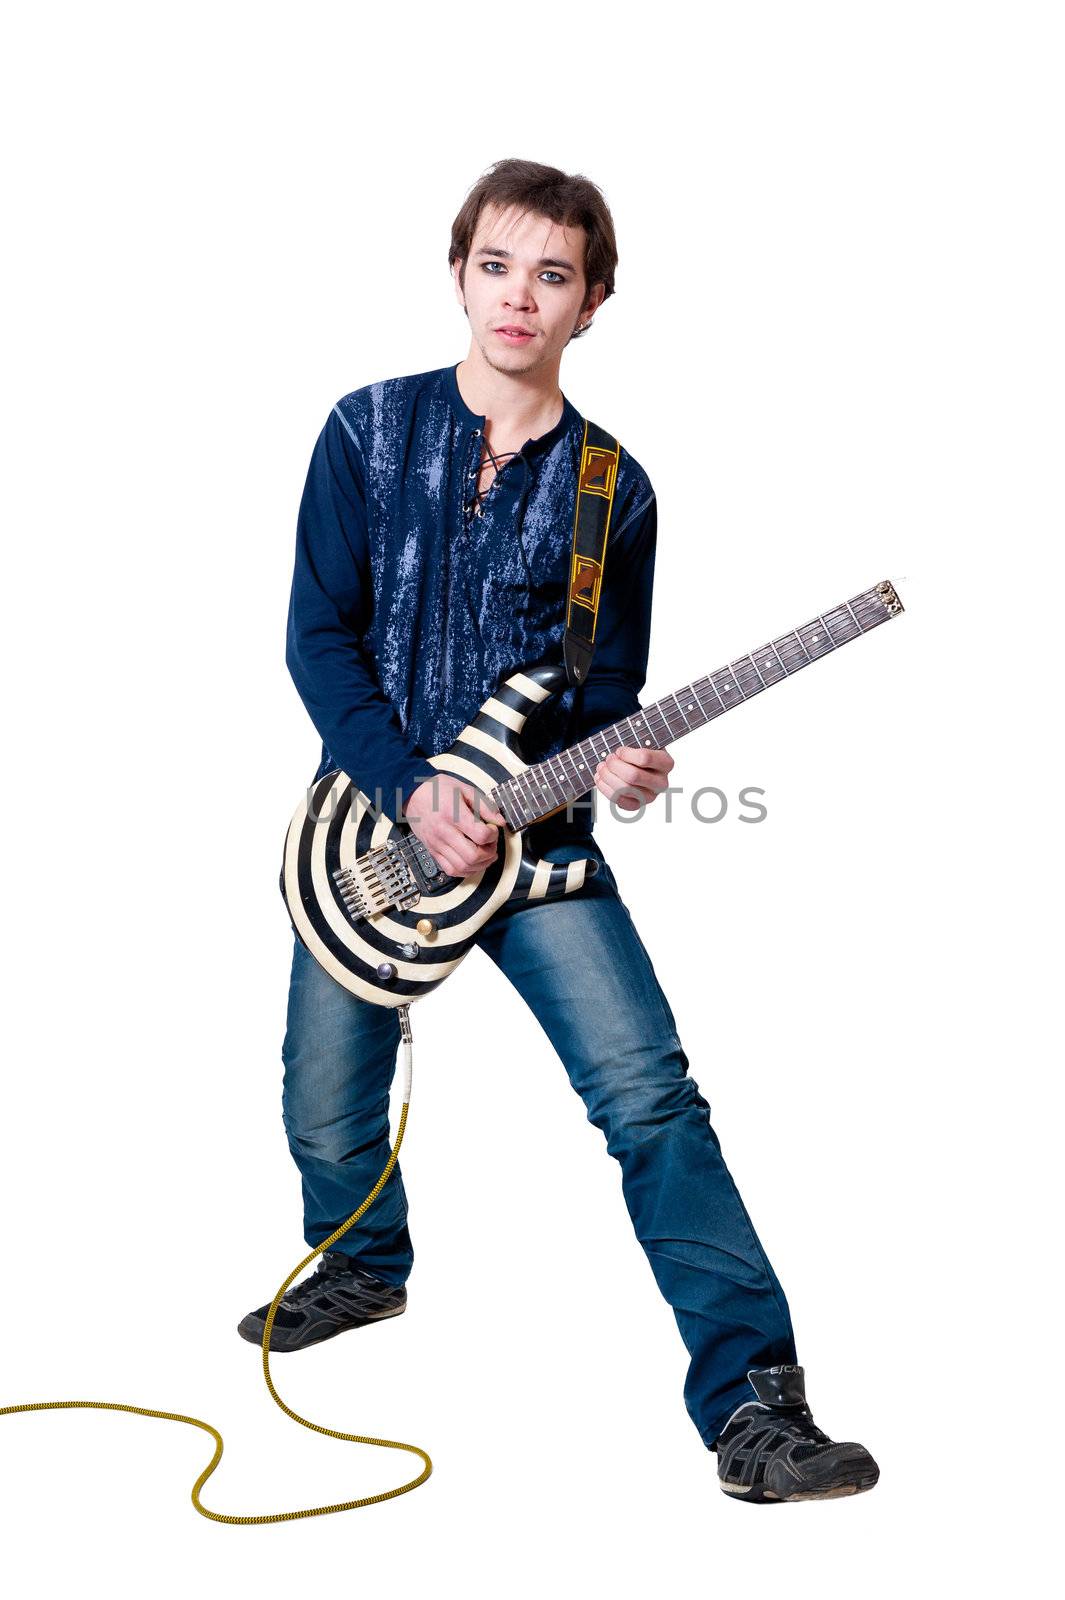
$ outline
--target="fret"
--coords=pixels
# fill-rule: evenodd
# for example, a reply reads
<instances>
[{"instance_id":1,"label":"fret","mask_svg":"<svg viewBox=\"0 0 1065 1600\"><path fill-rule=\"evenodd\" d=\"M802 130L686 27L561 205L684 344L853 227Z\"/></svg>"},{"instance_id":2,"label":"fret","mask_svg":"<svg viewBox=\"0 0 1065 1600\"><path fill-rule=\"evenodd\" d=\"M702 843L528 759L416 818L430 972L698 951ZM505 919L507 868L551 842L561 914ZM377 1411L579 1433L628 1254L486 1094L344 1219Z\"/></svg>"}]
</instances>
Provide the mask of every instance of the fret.
<instances>
[{"instance_id":1,"label":"fret","mask_svg":"<svg viewBox=\"0 0 1065 1600\"><path fill-rule=\"evenodd\" d=\"M846 609L850 614L854 621L859 633L864 632L860 622L852 606L849 602L845 602Z\"/></svg>"},{"instance_id":2,"label":"fret","mask_svg":"<svg viewBox=\"0 0 1065 1600\"><path fill-rule=\"evenodd\" d=\"M796 632L811 661L835 648L830 636L822 620L802 625Z\"/></svg>"},{"instance_id":3,"label":"fret","mask_svg":"<svg viewBox=\"0 0 1065 1600\"><path fill-rule=\"evenodd\" d=\"M646 713L639 713L629 720L634 734L634 743L641 746L654 746L655 742L654 736L648 722Z\"/></svg>"},{"instance_id":4,"label":"fret","mask_svg":"<svg viewBox=\"0 0 1065 1600\"><path fill-rule=\"evenodd\" d=\"M793 636L798 642L808 663L813 659L810 654L805 645L798 630L795 630Z\"/></svg>"},{"instance_id":5,"label":"fret","mask_svg":"<svg viewBox=\"0 0 1065 1600\"><path fill-rule=\"evenodd\" d=\"M630 748L642 747L645 737L637 730L642 720L638 715L624 720L623 726L628 729L628 737L622 741Z\"/></svg>"},{"instance_id":6,"label":"fret","mask_svg":"<svg viewBox=\"0 0 1065 1600\"><path fill-rule=\"evenodd\" d=\"M546 768L546 763L535 764L530 770L529 775L530 784L541 812L550 809L553 798L553 790Z\"/></svg>"},{"instance_id":7,"label":"fret","mask_svg":"<svg viewBox=\"0 0 1065 1600\"><path fill-rule=\"evenodd\" d=\"M774 643L774 647L786 670L789 675L805 666L808 660L804 652L800 660L796 650L802 651L801 641L794 634L778 638Z\"/></svg>"},{"instance_id":8,"label":"fret","mask_svg":"<svg viewBox=\"0 0 1065 1600\"><path fill-rule=\"evenodd\" d=\"M643 707L631 720L639 745L651 748L656 748L660 747L661 734L655 721L655 706Z\"/></svg>"},{"instance_id":9,"label":"fret","mask_svg":"<svg viewBox=\"0 0 1065 1600\"><path fill-rule=\"evenodd\" d=\"M586 742L575 747L581 758L578 764L580 769L584 788L590 788L594 780L594 768L589 765L591 754Z\"/></svg>"},{"instance_id":10,"label":"fret","mask_svg":"<svg viewBox=\"0 0 1065 1600\"><path fill-rule=\"evenodd\" d=\"M697 708L699 724L703 725L712 719L716 712L708 709L703 699L700 695L697 683L693 682L689 686L691 698Z\"/></svg>"},{"instance_id":11,"label":"fret","mask_svg":"<svg viewBox=\"0 0 1065 1600\"><path fill-rule=\"evenodd\" d=\"M853 615L847 606L840 606L830 610L825 614L824 619L833 636L834 640L837 644L849 642L853 638L857 636L861 631Z\"/></svg>"},{"instance_id":12,"label":"fret","mask_svg":"<svg viewBox=\"0 0 1065 1600\"><path fill-rule=\"evenodd\" d=\"M491 806L496 809L502 811L508 822L513 826L512 810L508 806L509 797L506 793L508 787L505 783L496 786L488 791L488 799Z\"/></svg>"},{"instance_id":13,"label":"fret","mask_svg":"<svg viewBox=\"0 0 1065 1600\"><path fill-rule=\"evenodd\" d=\"M693 684L687 686L678 692L678 697L682 702L681 708L690 727L701 726L707 719Z\"/></svg>"},{"instance_id":14,"label":"fret","mask_svg":"<svg viewBox=\"0 0 1065 1600\"><path fill-rule=\"evenodd\" d=\"M772 649L785 675L787 675L787 667L774 643L768 647Z\"/></svg>"},{"instance_id":15,"label":"fret","mask_svg":"<svg viewBox=\"0 0 1065 1600\"><path fill-rule=\"evenodd\" d=\"M710 675L711 683L717 693L723 708L727 710L742 702L742 695L736 688L730 668L722 668Z\"/></svg>"},{"instance_id":16,"label":"fret","mask_svg":"<svg viewBox=\"0 0 1065 1600\"><path fill-rule=\"evenodd\" d=\"M767 644L752 653L752 658L756 663L756 669L767 687L780 681L788 675L783 663L771 644Z\"/></svg>"},{"instance_id":17,"label":"fret","mask_svg":"<svg viewBox=\"0 0 1065 1600\"><path fill-rule=\"evenodd\" d=\"M590 786L590 781L592 774L588 773L588 746L582 742L582 744L574 744L571 749L572 767L579 783L583 790Z\"/></svg>"},{"instance_id":18,"label":"fret","mask_svg":"<svg viewBox=\"0 0 1065 1600\"><path fill-rule=\"evenodd\" d=\"M719 713L715 707L708 711L699 692L697 683L693 682L691 686L691 690L699 707L702 717L704 723L709 721Z\"/></svg>"},{"instance_id":19,"label":"fret","mask_svg":"<svg viewBox=\"0 0 1065 1600\"><path fill-rule=\"evenodd\" d=\"M535 821L551 808L544 801L538 782L533 775L537 769L530 767L513 780L521 797L524 816L523 826Z\"/></svg>"},{"instance_id":20,"label":"fret","mask_svg":"<svg viewBox=\"0 0 1065 1600\"><path fill-rule=\"evenodd\" d=\"M528 813L531 819L535 818L542 814L542 808L532 775L533 769L527 769L520 775L519 780L526 803Z\"/></svg>"},{"instance_id":21,"label":"fret","mask_svg":"<svg viewBox=\"0 0 1065 1600\"><path fill-rule=\"evenodd\" d=\"M535 806L530 789L525 781L525 774L521 773L512 780L523 812L528 822L535 814Z\"/></svg>"},{"instance_id":22,"label":"fret","mask_svg":"<svg viewBox=\"0 0 1065 1600\"><path fill-rule=\"evenodd\" d=\"M658 701L658 708L669 732L670 740L677 738L685 729L681 728L675 729L670 715L663 700ZM679 716L679 712L674 714Z\"/></svg>"},{"instance_id":23,"label":"fret","mask_svg":"<svg viewBox=\"0 0 1065 1600\"><path fill-rule=\"evenodd\" d=\"M672 735L668 725L657 703L646 709L645 715L649 728L655 741L655 745L659 748L670 742Z\"/></svg>"},{"instance_id":24,"label":"fret","mask_svg":"<svg viewBox=\"0 0 1065 1600\"><path fill-rule=\"evenodd\" d=\"M575 782L576 786L573 792L573 799L582 793L589 786L583 781L574 756L574 750L571 748L563 753L569 760L570 765L573 771L573 777L570 782Z\"/></svg>"},{"instance_id":25,"label":"fret","mask_svg":"<svg viewBox=\"0 0 1065 1600\"><path fill-rule=\"evenodd\" d=\"M686 715L684 709L681 705L677 694L670 696L677 708L677 709L685 724L686 728L690 731L692 726L691 722Z\"/></svg>"},{"instance_id":26,"label":"fret","mask_svg":"<svg viewBox=\"0 0 1065 1600\"><path fill-rule=\"evenodd\" d=\"M571 781L568 773L562 763L560 754L551 758L552 764L552 776L558 802L563 802L571 797Z\"/></svg>"},{"instance_id":27,"label":"fret","mask_svg":"<svg viewBox=\"0 0 1065 1600\"><path fill-rule=\"evenodd\" d=\"M709 702L710 708L706 713L707 720L711 720L724 712L725 708L717 691L710 678L705 677L697 681L704 687L703 692L704 696L708 691L713 694L713 699ZM702 696L699 703L703 703Z\"/></svg>"},{"instance_id":28,"label":"fret","mask_svg":"<svg viewBox=\"0 0 1065 1600\"><path fill-rule=\"evenodd\" d=\"M594 776L594 767L590 764L592 754L589 741L585 740L574 747L578 767L586 787L590 786Z\"/></svg>"},{"instance_id":29,"label":"fret","mask_svg":"<svg viewBox=\"0 0 1065 1600\"><path fill-rule=\"evenodd\" d=\"M824 631L828 643L832 649L837 648L837 642L829 624L825 616L819 616L817 619Z\"/></svg>"},{"instance_id":30,"label":"fret","mask_svg":"<svg viewBox=\"0 0 1065 1600\"><path fill-rule=\"evenodd\" d=\"M731 663L734 678L745 700L762 691L764 684L760 678L750 656L744 656Z\"/></svg>"},{"instance_id":31,"label":"fret","mask_svg":"<svg viewBox=\"0 0 1065 1600\"><path fill-rule=\"evenodd\" d=\"M517 831L527 825L528 818L518 790L513 780L509 780L501 786L501 792L505 795L505 803L504 810L513 830Z\"/></svg>"},{"instance_id":32,"label":"fret","mask_svg":"<svg viewBox=\"0 0 1065 1600\"><path fill-rule=\"evenodd\" d=\"M561 767L557 756L553 756L544 764L548 769L552 787L555 791L556 800L563 800L566 796L566 791L568 787L568 781Z\"/></svg>"},{"instance_id":33,"label":"fret","mask_svg":"<svg viewBox=\"0 0 1065 1600\"><path fill-rule=\"evenodd\" d=\"M888 619L890 614L875 595L871 593L866 593L854 598L851 604L861 610L865 623L864 632Z\"/></svg>"},{"instance_id":34,"label":"fret","mask_svg":"<svg viewBox=\"0 0 1065 1600\"><path fill-rule=\"evenodd\" d=\"M712 678L699 678L699 682L707 685L708 690L712 691L713 697L712 706L716 706L712 713L713 717L720 717L728 708L718 692L718 687Z\"/></svg>"}]
</instances>

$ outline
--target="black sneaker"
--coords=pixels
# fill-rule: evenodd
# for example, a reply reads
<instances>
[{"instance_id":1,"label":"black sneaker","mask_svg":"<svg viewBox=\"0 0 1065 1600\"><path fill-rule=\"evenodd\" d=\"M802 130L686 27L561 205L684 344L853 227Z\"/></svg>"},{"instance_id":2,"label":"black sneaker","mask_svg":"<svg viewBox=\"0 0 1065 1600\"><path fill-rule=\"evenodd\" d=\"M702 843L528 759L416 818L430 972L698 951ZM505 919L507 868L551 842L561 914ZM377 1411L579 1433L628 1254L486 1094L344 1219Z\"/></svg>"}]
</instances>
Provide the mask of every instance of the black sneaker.
<instances>
[{"instance_id":1,"label":"black sneaker","mask_svg":"<svg viewBox=\"0 0 1065 1600\"><path fill-rule=\"evenodd\" d=\"M748 1371L747 1377L759 1399L744 1403L732 1413L713 1447L719 1457L718 1470L720 1486L725 1493L753 1503L823 1499L859 1493L877 1484L879 1467L865 1447L855 1442L834 1443L814 1422L805 1399L803 1367L782 1365Z\"/></svg>"},{"instance_id":2,"label":"black sneaker","mask_svg":"<svg viewBox=\"0 0 1065 1600\"><path fill-rule=\"evenodd\" d=\"M361 1268L352 1257L328 1249L322 1256L314 1274L289 1288L279 1303L271 1329L270 1352L298 1350L328 1339L343 1331L399 1315L406 1309L406 1287L390 1284ZM247 1340L262 1346L269 1303L244 1317L236 1330Z\"/></svg>"}]
</instances>

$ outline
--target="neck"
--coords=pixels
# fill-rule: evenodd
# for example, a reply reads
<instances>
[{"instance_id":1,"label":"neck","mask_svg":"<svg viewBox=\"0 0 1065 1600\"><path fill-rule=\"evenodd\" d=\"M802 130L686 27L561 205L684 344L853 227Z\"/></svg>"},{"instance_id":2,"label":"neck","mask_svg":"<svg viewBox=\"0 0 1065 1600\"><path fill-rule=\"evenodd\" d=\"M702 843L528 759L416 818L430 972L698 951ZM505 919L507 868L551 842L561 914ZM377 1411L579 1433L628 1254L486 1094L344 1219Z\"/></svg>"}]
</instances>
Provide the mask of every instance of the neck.
<instances>
[{"instance_id":1,"label":"neck","mask_svg":"<svg viewBox=\"0 0 1065 1600\"><path fill-rule=\"evenodd\" d=\"M660 749L819 659L899 614L904 609L892 585L885 581L746 655L617 722L495 787L488 797L504 814L512 830L523 828L591 792L597 765L611 752L622 747L650 747Z\"/></svg>"},{"instance_id":2,"label":"neck","mask_svg":"<svg viewBox=\"0 0 1065 1600\"><path fill-rule=\"evenodd\" d=\"M501 371L488 365L475 342L468 355L456 368L456 379L461 397L471 411L484 416L498 434L526 439L537 438L556 425L563 412L563 397L558 382L558 363L550 370L516 374Z\"/></svg>"}]
</instances>

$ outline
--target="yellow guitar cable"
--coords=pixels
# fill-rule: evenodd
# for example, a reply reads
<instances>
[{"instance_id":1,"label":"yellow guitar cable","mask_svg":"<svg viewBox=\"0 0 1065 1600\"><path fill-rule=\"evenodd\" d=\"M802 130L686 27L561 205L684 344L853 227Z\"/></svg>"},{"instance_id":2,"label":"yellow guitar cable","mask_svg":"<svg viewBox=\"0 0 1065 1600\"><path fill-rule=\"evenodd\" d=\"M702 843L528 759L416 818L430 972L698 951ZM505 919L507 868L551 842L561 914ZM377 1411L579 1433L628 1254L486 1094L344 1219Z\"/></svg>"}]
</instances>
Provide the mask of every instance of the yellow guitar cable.
<instances>
[{"instance_id":1,"label":"yellow guitar cable","mask_svg":"<svg viewBox=\"0 0 1065 1600\"><path fill-rule=\"evenodd\" d=\"M202 1429L215 1440L215 1455L192 1487L191 1498L196 1511L212 1521L237 1525L268 1524L340 1512L382 1502L411 1491L427 1480L433 1470L429 1455L417 1445L334 1430L304 1418L289 1407L278 1395L271 1378L269 1363L270 1336L279 1301L291 1282L312 1260L337 1242L363 1215L383 1189L395 1165L404 1134L409 1105L412 1075L412 1036L409 1018L409 1004L398 1007L404 1051L405 1076L404 1095L396 1140L382 1174L364 1201L339 1229L303 1259L285 1279L270 1305L266 1320L262 1346L264 1378L273 1400L294 1421L316 1432L340 1440L407 1451L420 1457L425 1466L418 1476L396 1488L349 1501L315 1507L257 1515L232 1515L208 1509L200 1500L200 1490L218 1466L223 1452L223 1438L212 1425L195 1417L127 1404L82 1400L38 1402L0 1407L0 1415L59 1409L109 1409L180 1422Z\"/></svg>"}]
</instances>

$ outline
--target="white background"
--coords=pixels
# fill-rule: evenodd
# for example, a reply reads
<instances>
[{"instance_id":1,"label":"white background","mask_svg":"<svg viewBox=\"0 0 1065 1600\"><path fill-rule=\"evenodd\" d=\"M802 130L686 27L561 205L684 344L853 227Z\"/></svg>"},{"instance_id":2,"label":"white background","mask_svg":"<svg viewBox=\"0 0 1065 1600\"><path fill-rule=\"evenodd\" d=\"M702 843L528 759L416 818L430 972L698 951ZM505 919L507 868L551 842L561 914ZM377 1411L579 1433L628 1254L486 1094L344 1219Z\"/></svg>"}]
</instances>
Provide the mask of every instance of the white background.
<instances>
[{"instance_id":1,"label":"white background","mask_svg":"<svg viewBox=\"0 0 1065 1600\"><path fill-rule=\"evenodd\" d=\"M443 1583L472 1595L727 1593L993 1593L1044 1559L1061 1478L1051 1458L1061 1325L1050 1304L1059 1255L1044 1231L1057 1148L1052 858L1054 707L1036 692L1052 680L1061 521L1061 55L1052 5L899 4L398 8L329 4L37 5L12 26L3 69L8 222L5 360L5 1045L0 1402L92 1397L194 1413L221 1429L228 1448L205 1501L244 1514L371 1494L411 1477L410 1457L321 1439L281 1415L235 1326L304 1255L299 1187L280 1119L280 1060L291 938L276 884L283 833L320 750L282 659L296 512L312 445L334 400L366 382L458 361L469 337L446 270L450 225L467 189L492 160L517 154L586 173L605 189L621 245L616 294L562 364L562 387L579 409L619 435L658 488L660 529L649 699L887 576L908 607L900 621L677 748L676 782L767 789L765 825L601 821L600 836L655 963L728 1160L790 1301L815 1418L834 1436L865 1441L883 1468L879 1488L854 1500L755 1511L727 1501L680 1399L687 1355L629 1225L616 1168L535 1023L480 952L415 1015L415 1085L403 1160L417 1258L406 1317L273 1364L287 1402L324 1425L423 1443L436 1463L427 1487L372 1509L264 1528L224 1528L196 1517L188 1493L211 1450L200 1432L134 1416L73 1411L0 1420L6 1555L49 1593L101 1565L110 1593L419 1593Z\"/></svg>"}]
</instances>

